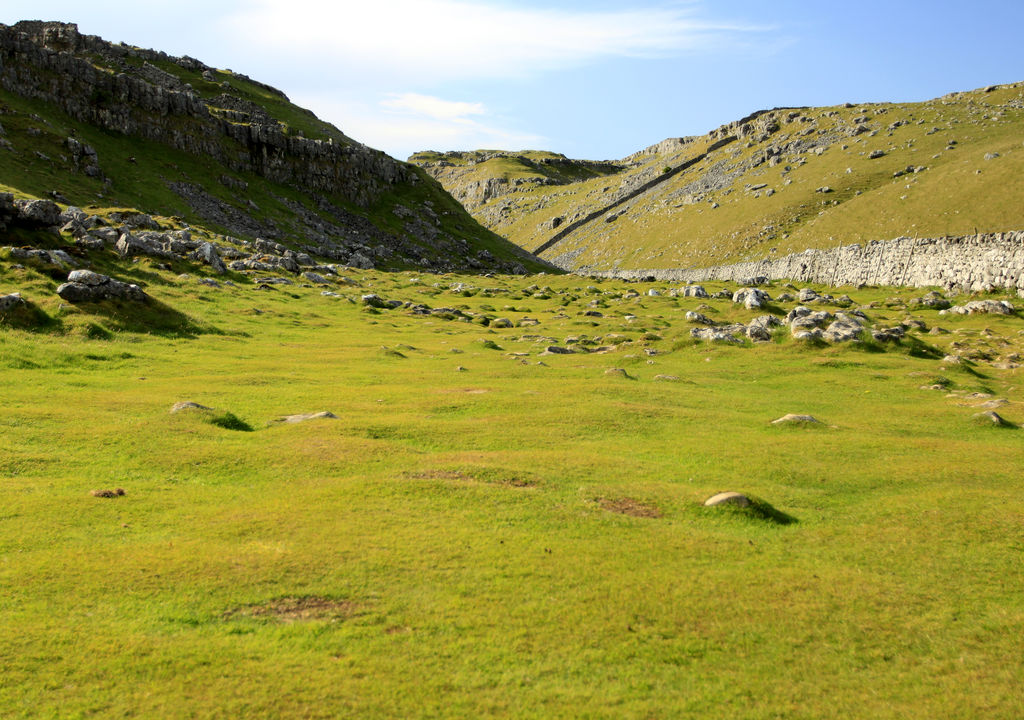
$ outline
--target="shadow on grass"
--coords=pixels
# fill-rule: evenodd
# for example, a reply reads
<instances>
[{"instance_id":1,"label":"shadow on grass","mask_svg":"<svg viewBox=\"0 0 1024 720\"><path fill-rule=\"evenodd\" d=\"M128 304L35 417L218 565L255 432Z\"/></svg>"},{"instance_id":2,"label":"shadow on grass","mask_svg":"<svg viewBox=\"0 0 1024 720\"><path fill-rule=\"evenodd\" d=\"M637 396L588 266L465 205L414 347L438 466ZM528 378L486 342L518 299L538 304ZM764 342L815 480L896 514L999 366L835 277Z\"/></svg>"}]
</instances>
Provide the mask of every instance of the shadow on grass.
<instances>
[{"instance_id":1,"label":"shadow on grass","mask_svg":"<svg viewBox=\"0 0 1024 720\"><path fill-rule=\"evenodd\" d=\"M214 425L228 430L246 432L254 432L253 427L230 411L225 412L214 415L207 418L207 422Z\"/></svg>"},{"instance_id":2,"label":"shadow on grass","mask_svg":"<svg viewBox=\"0 0 1024 720\"><path fill-rule=\"evenodd\" d=\"M50 332L60 330L61 322L57 319L50 316L40 308L30 301L24 300L21 304L0 313L0 327L5 327L33 332Z\"/></svg>"},{"instance_id":3,"label":"shadow on grass","mask_svg":"<svg viewBox=\"0 0 1024 720\"><path fill-rule=\"evenodd\" d=\"M131 302L115 300L77 304L73 306L80 312L99 316L103 318L103 327L94 323L90 325L90 334L100 338L110 332L128 332L178 338L195 338L203 334L224 334L214 326L199 324L183 313L151 297L146 302Z\"/></svg>"},{"instance_id":4,"label":"shadow on grass","mask_svg":"<svg viewBox=\"0 0 1024 720\"><path fill-rule=\"evenodd\" d=\"M764 500L753 496L747 496L751 504L744 506L729 503L710 507L700 507L704 513L719 516L732 517L749 521L764 522L780 526L787 526L799 522L797 518L779 510Z\"/></svg>"}]
</instances>

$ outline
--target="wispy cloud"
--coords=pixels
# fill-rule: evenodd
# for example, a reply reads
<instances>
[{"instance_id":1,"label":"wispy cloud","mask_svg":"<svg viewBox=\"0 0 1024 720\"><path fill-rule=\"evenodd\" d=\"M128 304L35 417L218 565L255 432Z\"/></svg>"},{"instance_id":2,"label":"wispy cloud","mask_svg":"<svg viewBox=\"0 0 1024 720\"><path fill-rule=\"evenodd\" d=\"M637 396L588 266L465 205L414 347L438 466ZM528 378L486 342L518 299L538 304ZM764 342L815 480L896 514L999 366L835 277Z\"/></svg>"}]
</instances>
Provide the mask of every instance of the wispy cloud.
<instances>
[{"instance_id":1,"label":"wispy cloud","mask_svg":"<svg viewBox=\"0 0 1024 720\"><path fill-rule=\"evenodd\" d=\"M236 41L293 57L299 55L319 62L322 73L394 75L407 80L436 84L453 80L520 77L539 72L577 66L608 57L661 57L721 45L759 28L700 20L689 4L604 11L539 8L521 4L459 0L261 0L231 14L224 20Z\"/></svg>"},{"instance_id":2,"label":"wispy cloud","mask_svg":"<svg viewBox=\"0 0 1024 720\"><path fill-rule=\"evenodd\" d=\"M462 124L472 124L468 116L475 115L486 115L486 110L483 104L444 100L440 98L414 93L392 94L388 99L381 102L383 108L397 113L421 116L439 120L451 121Z\"/></svg>"}]
</instances>

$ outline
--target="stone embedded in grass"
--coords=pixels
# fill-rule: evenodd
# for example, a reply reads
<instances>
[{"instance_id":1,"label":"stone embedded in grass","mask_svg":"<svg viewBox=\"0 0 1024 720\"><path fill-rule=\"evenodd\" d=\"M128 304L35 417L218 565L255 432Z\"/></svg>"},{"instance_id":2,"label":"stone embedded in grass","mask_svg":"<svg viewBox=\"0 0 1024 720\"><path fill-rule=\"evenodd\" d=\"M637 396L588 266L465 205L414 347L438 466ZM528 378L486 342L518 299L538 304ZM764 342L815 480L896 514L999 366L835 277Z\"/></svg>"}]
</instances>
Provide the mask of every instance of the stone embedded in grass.
<instances>
[{"instance_id":1,"label":"stone embedded in grass","mask_svg":"<svg viewBox=\"0 0 1024 720\"><path fill-rule=\"evenodd\" d=\"M570 354L574 354L576 351L572 349L554 345L551 346L547 346L541 355Z\"/></svg>"},{"instance_id":2,"label":"stone embedded in grass","mask_svg":"<svg viewBox=\"0 0 1024 720\"><path fill-rule=\"evenodd\" d=\"M691 329L690 334L693 338L710 342L724 342L734 344L742 344L742 340L734 336L732 332L741 331L745 332L745 326L738 326L739 330L735 326L730 326L725 328L716 328L704 327Z\"/></svg>"},{"instance_id":3,"label":"stone embedded in grass","mask_svg":"<svg viewBox=\"0 0 1024 720\"><path fill-rule=\"evenodd\" d=\"M788 414L773 421L770 423L774 425L791 424L820 424L820 421L811 415L801 414Z\"/></svg>"},{"instance_id":4,"label":"stone embedded in grass","mask_svg":"<svg viewBox=\"0 0 1024 720\"><path fill-rule=\"evenodd\" d=\"M328 411L322 411L322 412L299 414L282 417L270 422L274 423L293 424L311 420L324 419L338 419L338 416Z\"/></svg>"},{"instance_id":5,"label":"stone embedded in grass","mask_svg":"<svg viewBox=\"0 0 1024 720\"><path fill-rule=\"evenodd\" d=\"M625 369L621 368L610 368L605 370L605 374L608 375L619 376L628 378L630 377Z\"/></svg>"},{"instance_id":6,"label":"stone embedded in grass","mask_svg":"<svg viewBox=\"0 0 1024 720\"><path fill-rule=\"evenodd\" d=\"M361 295L361 301L363 305L374 308L381 309L389 309L393 307L390 303L374 293Z\"/></svg>"},{"instance_id":7,"label":"stone embedded in grass","mask_svg":"<svg viewBox=\"0 0 1024 720\"><path fill-rule=\"evenodd\" d=\"M872 331L872 336L875 341L880 342L897 342L905 336L905 330L901 327L894 327L890 328L883 328Z\"/></svg>"},{"instance_id":8,"label":"stone embedded in grass","mask_svg":"<svg viewBox=\"0 0 1024 720\"><path fill-rule=\"evenodd\" d=\"M939 315L953 314L960 315L991 314L1009 315L1014 313L1014 307L1009 301L983 300L969 302L962 306L954 306L946 310L940 310Z\"/></svg>"},{"instance_id":9,"label":"stone embedded in grass","mask_svg":"<svg viewBox=\"0 0 1024 720\"><path fill-rule=\"evenodd\" d=\"M302 272L302 277L313 284L325 285L330 284L330 281L326 278L319 274L311 271Z\"/></svg>"},{"instance_id":10,"label":"stone embedded in grass","mask_svg":"<svg viewBox=\"0 0 1024 720\"><path fill-rule=\"evenodd\" d=\"M25 301L18 292L0 296L0 312L4 312L25 304Z\"/></svg>"},{"instance_id":11,"label":"stone embedded in grass","mask_svg":"<svg viewBox=\"0 0 1024 720\"><path fill-rule=\"evenodd\" d=\"M95 489L89 492L91 496L101 498L111 498L120 497L125 495L125 490L122 488L118 488L114 489Z\"/></svg>"},{"instance_id":12,"label":"stone embedded in grass","mask_svg":"<svg viewBox=\"0 0 1024 720\"><path fill-rule=\"evenodd\" d=\"M677 376L665 374L659 374L654 377L654 381L671 382L679 382L679 377Z\"/></svg>"},{"instance_id":13,"label":"stone embedded in grass","mask_svg":"<svg viewBox=\"0 0 1024 720\"><path fill-rule=\"evenodd\" d=\"M730 491L717 493L703 502L703 506L710 507L724 505L734 505L740 507L747 507L751 505L750 499L745 495L738 492Z\"/></svg>"},{"instance_id":14,"label":"stone embedded in grass","mask_svg":"<svg viewBox=\"0 0 1024 720\"><path fill-rule=\"evenodd\" d=\"M972 416L972 420L978 424L987 425L991 425L997 427L1016 428L1015 424L1008 421L994 411L990 410L985 412L979 413Z\"/></svg>"},{"instance_id":15,"label":"stone embedded in grass","mask_svg":"<svg viewBox=\"0 0 1024 720\"><path fill-rule=\"evenodd\" d=\"M181 401L183 402L178 402L173 405L170 411L172 414L187 410L196 410L204 412L210 412L214 409L191 401Z\"/></svg>"}]
</instances>

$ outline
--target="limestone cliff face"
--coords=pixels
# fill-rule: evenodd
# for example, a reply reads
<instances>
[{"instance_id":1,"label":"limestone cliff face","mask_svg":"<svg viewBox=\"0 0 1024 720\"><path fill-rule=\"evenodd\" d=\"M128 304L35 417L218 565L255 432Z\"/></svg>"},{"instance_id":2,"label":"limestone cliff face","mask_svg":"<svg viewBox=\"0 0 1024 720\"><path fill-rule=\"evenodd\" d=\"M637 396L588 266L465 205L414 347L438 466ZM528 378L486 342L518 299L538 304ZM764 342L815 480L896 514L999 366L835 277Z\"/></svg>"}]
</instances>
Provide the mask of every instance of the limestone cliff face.
<instances>
[{"instance_id":1,"label":"limestone cliff face","mask_svg":"<svg viewBox=\"0 0 1024 720\"><path fill-rule=\"evenodd\" d=\"M392 184L413 181L412 172L389 157L336 133L335 137L312 139L288 135L284 125L270 117L263 109L227 92L215 98L204 98L176 76L157 67L154 62L170 62L186 70L210 74L213 69L192 58L173 58L158 52L107 43L98 37L80 34L75 24L22 22L10 27L0 25L0 86L19 95L55 104L75 119L110 130L163 143L192 154L212 157L231 170L254 173L281 184L339 194L364 208ZM283 93L264 86L285 100Z\"/></svg>"}]
</instances>

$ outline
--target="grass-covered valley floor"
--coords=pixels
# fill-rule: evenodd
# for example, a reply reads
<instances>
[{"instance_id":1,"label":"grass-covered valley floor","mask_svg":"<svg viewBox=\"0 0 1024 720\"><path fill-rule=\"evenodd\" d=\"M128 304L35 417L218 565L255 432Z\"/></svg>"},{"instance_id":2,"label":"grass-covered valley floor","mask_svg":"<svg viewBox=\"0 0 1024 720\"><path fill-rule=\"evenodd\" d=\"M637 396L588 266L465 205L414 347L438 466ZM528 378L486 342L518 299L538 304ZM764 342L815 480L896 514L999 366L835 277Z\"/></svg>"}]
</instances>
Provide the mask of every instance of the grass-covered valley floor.
<instances>
[{"instance_id":1,"label":"grass-covered valley floor","mask_svg":"<svg viewBox=\"0 0 1024 720\"><path fill-rule=\"evenodd\" d=\"M6 717L206 717L1017 718L1024 694L1022 433L972 418L990 406L1012 423L1024 422L1020 315L956 316L906 304L925 290L842 288L874 323L890 327L912 317L926 323L898 343L804 344L779 331L768 344L708 344L691 338L688 309L727 323L760 315L726 299L671 297L668 285L589 280L573 276L483 277L353 271L329 288L295 285L260 287L239 274L215 288L143 261L104 271L143 285L155 304L147 310L113 304L60 307L51 276L0 262L0 293L21 290L35 314L5 318L0 333L0 492L0 715ZM773 512L702 507L704 499L725 489L748 493ZM812 414L820 425L771 425L786 413ZM321 411L338 417L274 424L281 417ZM361 299L367 293L408 305L371 309ZM781 318L798 303L776 300L768 309ZM169 411L184 400L214 408ZM582 350L572 354L544 354L550 346Z\"/></svg>"}]
</instances>

